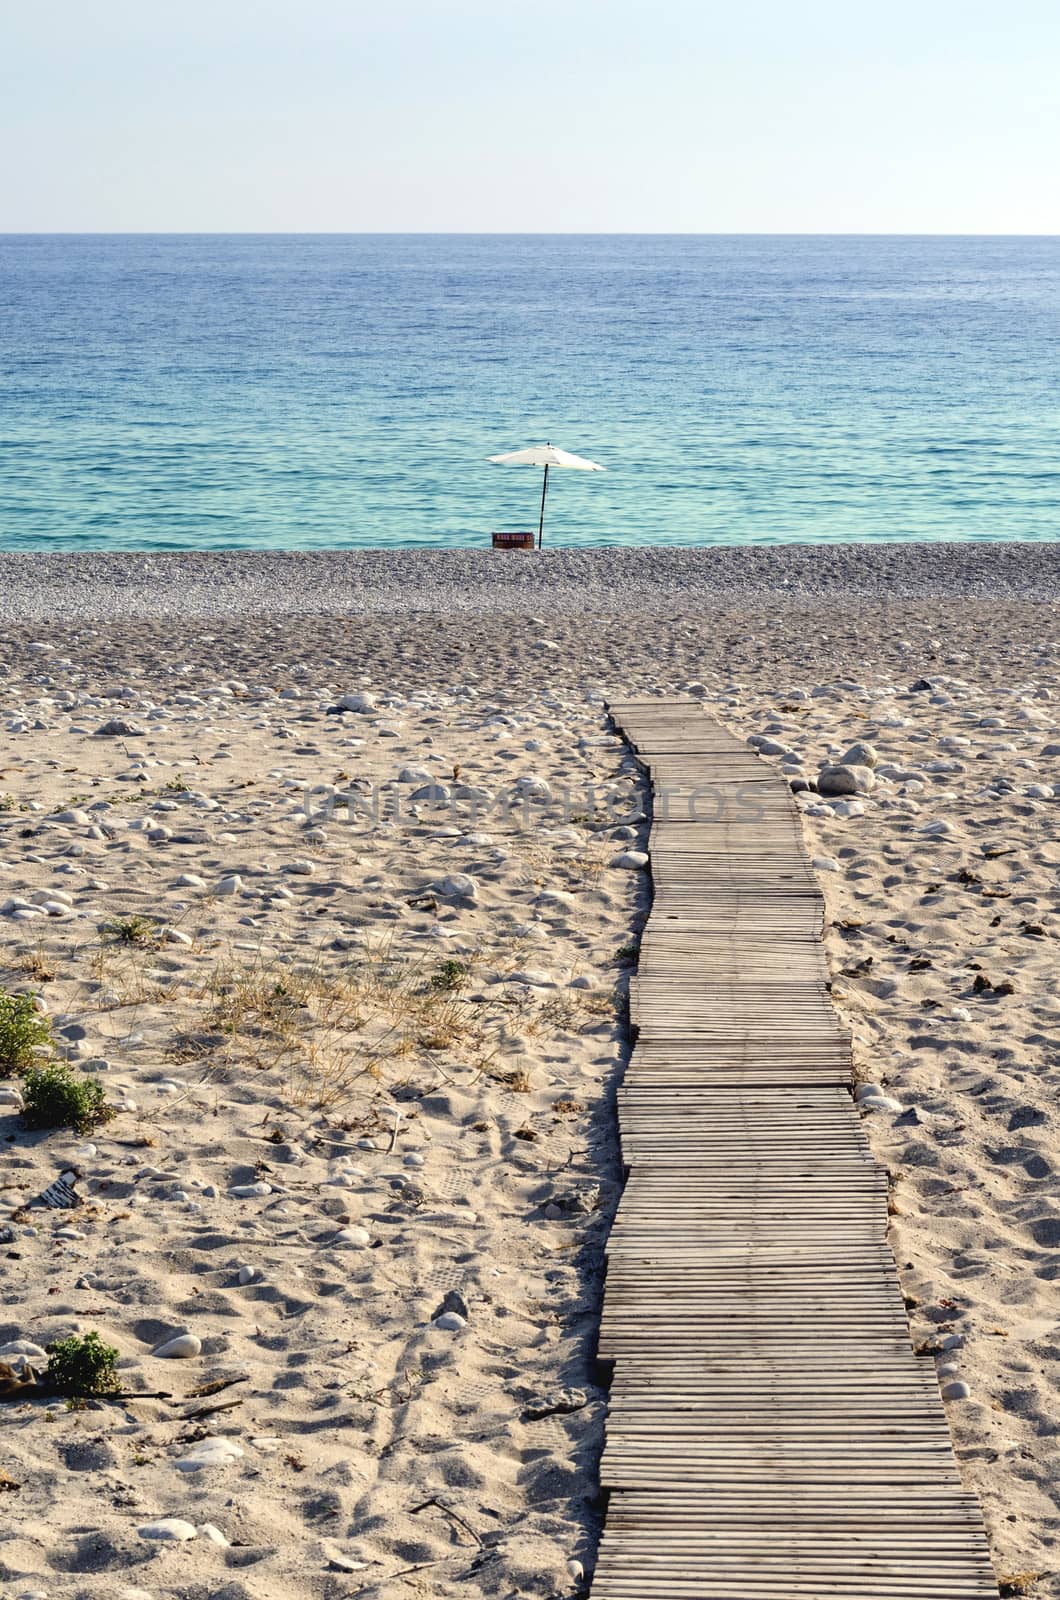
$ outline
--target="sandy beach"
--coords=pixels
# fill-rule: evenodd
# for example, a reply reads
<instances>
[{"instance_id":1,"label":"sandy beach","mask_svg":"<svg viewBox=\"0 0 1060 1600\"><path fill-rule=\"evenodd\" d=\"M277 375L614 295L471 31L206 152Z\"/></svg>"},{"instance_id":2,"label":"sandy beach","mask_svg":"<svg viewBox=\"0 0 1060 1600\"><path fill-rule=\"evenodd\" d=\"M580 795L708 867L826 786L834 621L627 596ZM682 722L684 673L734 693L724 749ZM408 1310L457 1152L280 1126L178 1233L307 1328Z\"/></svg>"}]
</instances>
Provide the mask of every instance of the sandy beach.
<instances>
[{"instance_id":1,"label":"sandy beach","mask_svg":"<svg viewBox=\"0 0 1060 1600\"><path fill-rule=\"evenodd\" d=\"M6 1150L0 1219L5 1285L0 1352L15 1381L55 1340L95 1330L118 1351L121 1397L77 1403L17 1392L4 1405L2 1595L202 1600L585 1595L602 1515L595 1479L607 1399L593 1360L604 1245L621 1178L611 1102L629 1047L624 995L647 905L645 786L604 710L610 694L690 692L793 783L828 907L834 1002L853 1032L867 1133L892 1182L893 1242L916 1345L968 1394L947 1405L962 1472L982 1503L997 1573L1011 1592L1060 1598L1057 1431L1060 1243L1060 897L1057 546L948 544L654 551L0 556L0 991L36 996L58 1054L103 1091L114 1116L88 1132L25 1126L20 1070L0 1077ZM862 793L827 799L808 785L857 740L872 756ZM77 1203L53 1208L37 1198L66 1171Z\"/></svg>"}]
</instances>

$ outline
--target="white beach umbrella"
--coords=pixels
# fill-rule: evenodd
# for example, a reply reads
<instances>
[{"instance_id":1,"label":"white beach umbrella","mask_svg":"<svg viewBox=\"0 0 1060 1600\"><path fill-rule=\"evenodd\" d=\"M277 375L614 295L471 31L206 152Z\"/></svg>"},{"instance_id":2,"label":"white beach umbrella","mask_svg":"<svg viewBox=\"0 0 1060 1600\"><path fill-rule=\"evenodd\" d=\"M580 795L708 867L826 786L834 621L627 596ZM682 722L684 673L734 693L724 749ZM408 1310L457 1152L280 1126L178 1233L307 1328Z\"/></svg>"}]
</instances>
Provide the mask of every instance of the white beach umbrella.
<instances>
[{"instance_id":1,"label":"white beach umbrella","mask_svg":"<svg viewBox=\"0 0 1060 1600\"><path fill-rule=\"evenodd\" d=\"M594 462L573 454L551 444L542 445L507 454L498 455L488 459L493 463L516 466L524 465L544 468L544 473L539 522L538 549L542 545L545 498L547 491L549 470L554 467L587 471L603 471L607 469Z\"/></svg>"}]
</instances>

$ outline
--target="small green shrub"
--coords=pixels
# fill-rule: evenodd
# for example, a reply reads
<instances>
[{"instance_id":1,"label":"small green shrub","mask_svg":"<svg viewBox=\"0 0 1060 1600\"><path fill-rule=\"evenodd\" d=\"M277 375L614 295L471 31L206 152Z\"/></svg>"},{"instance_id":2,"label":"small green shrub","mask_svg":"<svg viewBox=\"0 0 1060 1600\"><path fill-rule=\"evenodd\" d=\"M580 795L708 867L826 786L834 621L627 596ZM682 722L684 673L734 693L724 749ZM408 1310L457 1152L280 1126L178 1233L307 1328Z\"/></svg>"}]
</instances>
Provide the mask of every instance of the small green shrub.
<instances>
[{"instance_id":1,"label":"small green shrub","mask_svg":"<svg viewBox=\"0 0 1060 1600\"><path fill-rule=\"evenodd\" d=\"M114 942L137 946L142 948L158 946L160 936L158 927L149 919L139 915L132 915L128 917L115 919L105 924L103 930Z\"/></svg>"},{"instance_id":2,"label":"small green shrub","mask_svg":"<svg viewBox=\"0 0 1060 1600\"><path fill-rule=\"evenodd\" d=\"M35 1047L51 1043L51 1028L46 1018L37 1010L32 997L28 995L10 995L0 991L0 1070L11 1071L28 1065L33 1061Z\"/></svg>"},{"instance_id":3,"label":"small green shrub","mask_svg":"<svg viewBox=\"0 0 1060 1600\"><path fill-rule=\"evenodd\" d=\"M452 992L463 988L467 983L470 972L468 965L458 960L450 958L443 961L438 970L430 979L430 988L437 992Z\"/></svg>"},{"instance_id":4,"label":"small green shrub","mask_svg":"<svg viewBox=\"0 0 1060 1600\"><path fill-rule=\"evenodd\" d=\"M120 1388L116 1370L119 1353L117 1349L104 1343L97 1332L93 1331L83 1336L74 1335L46 1346L49 1358L45 1379L56 1392L72 1398L112 1394Z\"/></svg>"},{"instance_id":5,"label":"small green shrub","mask_svg":"<svg viewBox=\"0 0 1060 1600\"><path fill-rule=\"evenodd\" d=\"M0 794L0 812L6 812L13 811L17 805L14 796L9 793L4 792Z\"/></svg>"},{"instance_id":6,"label":"small green shrub","mask_svg":"<svg viewBox=\"0 0 1060 1600\"><path fill-rule=\"evenodd\" d=\"M94 1081L75 1077L67 1063L57 1061L29 1071L25 1076L23 1090L23 1120L29 1128L71 1127L81 1134L87 1133L111 1119L115 1114L112 1108L106 1105L102 1086Z\"/></svg>"}]
</instances>

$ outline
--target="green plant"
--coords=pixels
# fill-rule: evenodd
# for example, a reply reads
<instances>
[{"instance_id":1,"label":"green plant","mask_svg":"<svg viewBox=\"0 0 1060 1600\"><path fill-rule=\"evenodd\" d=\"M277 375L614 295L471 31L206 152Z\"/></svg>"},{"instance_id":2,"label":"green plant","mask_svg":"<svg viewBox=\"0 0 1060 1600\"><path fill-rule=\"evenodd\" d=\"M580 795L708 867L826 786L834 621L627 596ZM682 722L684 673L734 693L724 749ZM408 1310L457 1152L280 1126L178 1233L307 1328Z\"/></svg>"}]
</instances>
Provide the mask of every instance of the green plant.
<instances>
[{"instance_id":1,"label":"green plant","mask_svg":"<svg viewBox=\"0 0 1060 1600\"><path fill-rule=\"evenodd\" d=\"M16 807L16 802L14 796L6 792L0 792L0 812L6 812L13 811Z\"/></svg>"},{"instance_id":2,"label":"green plant","mask_svg":"<svg viewBox=\"0 0 1060 1600\"><path fill-rule=\"evenodd\" d=\"M54 1342L45 1347L50 1357L45 1377L49 1385L60 1394L72 1398L112 1394L120 1388L115 1366L120 1355L117 1349L104 1343L97 1332L93 1331L83 1336L74 1335Z\"/></svg>"},{"instance_id":3,"label":"green plant","mask_svg":"<svg viewBox=\"0 0 1060 1600\"><path fill-rule=\"evenodd\" d=\"M470 970L467 964L456 959L448 958L441 963L438 970L430 977L430 988L437 992L452 992L463 988L467 983Z\"/></svg>"},{"instance_id":4,"label":"green plant","mask_svg":"<svg viewBox=\"0 0 1060 1600\"><path fill-rule=\"evenodd\" d=\"M639 957L639 944L634 942L621 945L616 952L615 961L621 964L635 964Z\"/></svg>"},{"instance_id":5,"label":"green plant","mask_svg":"<svg viewBox=\"0 0 1060 1600\"><path fill-rule=\"evenodd\" d=\"M151 919L138 915L132 915L127 917L115 919L105 924L103 929L115 942L143 947L153 947L159 943L159 931Z\"/></svg>"},{"instance_id":6,"label":"green plant","mask_svg":"<svg viewBox=\"0 0 1060 1600\"><path fill-rule=\"evenodd\" d=\"M111 1119L115 1113L106 1103L102 1086L94 1081L75 1077L67 1063L56 1061L37 1069L32 1069L25 1075L23 1091L23 1120L29 1128L71 1127L81 1134L87 1133Z\"/></svg>"},{"instance_id":7,"label":"green plant","mask_svg":"<svg viewBox=\"0 0 1060 1600\"><path fill-rule=\"evenodd\" d=\"M51 1028L47 1020L37 1009L32 995L10 995L0 991L0 1070L11 1071L32 1063L35 1047L51 1044Z\"/></svg>"}]
</instances>

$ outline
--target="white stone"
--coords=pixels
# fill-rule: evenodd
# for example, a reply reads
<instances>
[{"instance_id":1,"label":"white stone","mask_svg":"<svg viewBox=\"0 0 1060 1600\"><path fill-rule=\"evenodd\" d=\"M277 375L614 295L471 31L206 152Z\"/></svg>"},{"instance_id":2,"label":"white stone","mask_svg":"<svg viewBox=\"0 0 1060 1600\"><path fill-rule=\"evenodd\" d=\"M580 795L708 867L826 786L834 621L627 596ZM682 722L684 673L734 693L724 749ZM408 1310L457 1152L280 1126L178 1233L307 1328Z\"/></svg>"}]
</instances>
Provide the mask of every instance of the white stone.
<instances>
[{"instance_id":1,"label":"white stone","mask_svg":"<svg viewBox=\"0 0 1060 1600\"><path fill-rule=\"evenodd\" d=\"M878 756L876 750L871 745L859 741L854 744L841 756L836 764L842 766L864 767L870 769L876 768L878 763Z\"/></svg>"},{"instance_id":2,"label":"white stone","mask_svg":"<svg viewBox=\"0 0 1060 1600\"><path fill-rule=\"evenodd\" d=\"M819 856L812 859L812 866L816 871L841 872L842 868L840 863L836 858L832 857Z\"/></svg>"},{"instance_id":3,"label":"white stone","mask_svg":"<svg viewBox=\"0 0 1060 1600\"><path fill-rule=\"evenodd\" d=\"M863 1113L880 1111L901 1112L903 1108L901 1102L883 1094L866 1097L859 1101L859 1107Z\"/></svg>"},{"instance_id":4,"label":"white stone","mask_svg":"<svg viewBox=\"0 0 1060 1600\"><path fill-rule=\"evenodd\" d=\"M269 1183L262 1181L250 1184L231 1186L228 1192L232 1197L241 1199L263 1197L273 1193L273 1188Z\"/></svg>"},{"instance_id":5,"label":"white stone","mask_svg":"<svg viewBox=\"0 0 1060 1600\"><path fill-rule=\"evenodd\" d=\"M824 767L819 773L817 779L818 792L823 796L840 796L869 793L875 785L875 775L870 767L837 764Z\"/></svg>"},{"instance_id":6,"label":"white stone","mask_svg":"<svg viewBox=\"0 0 1060 1600\"><path fill-rule=\"evenodd\" d=\"M466 1319L453 1311L446 1311L433 1320L433 1326L443 1331L452 1332L462 1331L466 1326Z\"/></svg>"},{"instance_id":7,"label":"white stone","mask_svg":"<svg viewBox=\"0 0 1060 1600\"><path fill-rule=\"evenodd\" d=\"M185 1455L173 1462L177 1470L186 1473L195 1473L213 1468L226 1467L244 1456L244 1451L230 1439L219 1437L210 1437L199 1442Z\"/></svg>"},{"instance_id":8,"label":"white stone","mask_svg":"<svg viewBox=\"0 0 1060 1600\"><path fill-rule=\"evenodd\" d=\"M199 1526L198 1533L217 1546L228 1549L230 1543L224 1534L215 1525L208 1523Z\"/></svg>"},{"instance_id":9,"label":"white stone","mask_svg":"<svg viewBox=\"0 0 1060 1600\"><path fill-rule=\"evenodd\" d=\"M342 1229L330 1240L331 1247L364 1248L370 1244L371 1236L368 1230L359 1226L350 1226Z\"/></svg>"},{"instance_id":10,"label":"white stone","mask_svg":"<svg viewBox=\"0 0 1060 1600\"><path fill-rule=\"evenodd\" d=\"M40 1345L29 1340L19 1338L0 1346L0 1359L9 1359L14 1356L22 1356L31 1361L46 1362L48 1358L46 1352Z\"/></svg>"},{"instance_id":11,"label":"white stone","mask_svg":"<svg viewBox=\"0 0 1060 1600\"><path fill-rule=\"evenodd\" d=\"M196 1528L191 1524L179 1518L165 1518L139 1526L138 1535L145 1540L164 1541L186 1541L196 1538Z\"/></svg>"},{"instance_id":12,"label":"white stone","mask_svg":"<svg viewBox=\"0 0 1060 1600\"><path fill-rule=\"evenodd\" d=\"M478 885L476 880L467 874L457 873L445 876L436 886L437 892L449 898L458 898L474 900L478 895Z\"/></svg>"},{"instance_id":13,"label":"white stone","mask_svg":"<svg viewBox=\"0 0 1060 1600\"><path fill-rule=\"evenodd\" d=\"M193 1359L201 1353L202 1346L201 1341L197 1336L185 1332L162 1343L151 1351L151 1355L157 1358L172 1359Z\"/></svg>"},{"instance_id":14,"label":"white stone","mask_svg":"<svg viewBox=\"0 0 1060 1600\"><path fill-rule=\"evenodd\" d=\"M958 1380L949 1382L943 1386L941 1391L943 1399L951 1401L966 1399L970 1398L971 1392L969 1385L963 1381Z\"/></svg>"},{"instance_id":15,"label":"white stone","mask_svg":"<svg viewBox=\"0 0 1060 1600\"><path fill-rule=\"evenodd\" d=\"M242 878L236 873L225 877L220 880L216 887L215 894L222 896L233 895L241 891L243 884Z\"/></svg>"},{"instance_id":16,"label":"white stone","mask_svg":"<svg viewBox=\"0 0 1060 1600\"><path fill-rule=\"evenodd\" d=\"M632 870L641 870L647 867L649 862L649 857L647 853L639 850L628 850L619 853L612 858L609 863L610 867Z\"/></svg>"}]
</instances>

